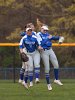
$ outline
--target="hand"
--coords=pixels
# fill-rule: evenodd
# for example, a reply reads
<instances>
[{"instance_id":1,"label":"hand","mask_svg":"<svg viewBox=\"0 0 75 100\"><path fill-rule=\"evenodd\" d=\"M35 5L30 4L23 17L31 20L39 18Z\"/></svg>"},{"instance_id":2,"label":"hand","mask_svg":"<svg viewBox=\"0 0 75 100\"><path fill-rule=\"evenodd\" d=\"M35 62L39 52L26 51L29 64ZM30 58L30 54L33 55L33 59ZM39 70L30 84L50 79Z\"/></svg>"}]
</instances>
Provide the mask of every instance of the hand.
<instances>
[{"instance_id":1,"label":"hand","mask_svg":"<svg viewBox=\"0 0 75 100\"><path fill-rule=\"evenodd\" d=\"M51 39L52 37L52 35L49 35L48 38Z\"/></svg>"},{"instance_id":2,"label":"hand","mask_svg":"<svg viewBox=\"0 0 75 100\"><path fill-rule=\"evenodd\" d=\"M64 37L62 35L59 39L59 44L63 43L64 39Z\"/></svg>"},{"instance_id":3,"label":"hand","mask_svg":"<svg viewBox=\"0 0 75 100\"><path fill-rule=\"evenodd\" d=\"M21 59L24 63L25 62L29 61L29 59L27 55L23 52L21 54L20 52Z\"/></svg>"},{"instance_id":4,"label":"hand","mask_svg":"<svg viewBox=\"0 0 75 100\"><path fill-rule=\"evenodd\" d=\"M38 50L42 50L44 49L40 46L38 46Z\"/></svg>"}]
</instances>

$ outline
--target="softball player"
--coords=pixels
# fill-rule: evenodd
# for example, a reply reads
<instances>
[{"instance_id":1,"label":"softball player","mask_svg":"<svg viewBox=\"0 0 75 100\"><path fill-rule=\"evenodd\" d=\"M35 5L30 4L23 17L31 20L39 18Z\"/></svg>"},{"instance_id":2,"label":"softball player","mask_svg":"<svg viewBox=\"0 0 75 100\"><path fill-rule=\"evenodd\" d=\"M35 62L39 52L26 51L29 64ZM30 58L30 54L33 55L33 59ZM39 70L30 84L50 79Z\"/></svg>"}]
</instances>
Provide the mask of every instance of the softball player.
<instances>
[{"instance_id":1,"label":"softball player","mask_svg":"<svg viewBox=\"0 0 75 100\"><path fill-rule=\"evenodd\" d=\"M30 87L33 86L33 62L36 70L36 71L35 75L37 79L39 78L40 66L40 55L37 49L38 45L39 47L38 43L37 38L35 35L34 36L31 28L26 28L26 35L21 39L20 46L20 52L22 53L23 52L23 48L26 48L27 54L28 58L29 56L28 67L28 74L30 82ZM24 85L28 85L26 83L26 81Z\"/></svg>"},{"instance_id":2,"label":"softball player","mask_svg":"<svg viewBox=\"0 0 75 100\"><path fill-rule=\"evenodd\" d=\"M44 63L45 69L45 75L47 83L48 90L52 90L50 79L50 73L49 75L50 68L49 59L51 61L54 67L54 72L55 78L54 82L58 84L59 85L63 85L59 79L58 74L59 66L57 58L53 50L52 49L52 44L51 40L61 40L59 41L63 42L63 38L62 40L63 37L55 36L50 35L48 32L48 30L49 30L47 26L42 26L41 28L41 32L39 32L37 33L38 43L39 41L41 52L40 50L41 56L42 58Z\"/></svg>"},{"instance_id":3,"label":"softball player","mask_svg":"<svg viewBox=\"0 0 75 100\"><path fill-rule=\"evenodd\" d=\"M20 73L19 84L20 82L23 86L24 84L24 79L27 84L28 76L28 66L27 62L22 62L22 68L20 69ZM23 51L26 55L27 52L25 48L23 48ZM21 33L22 38L25 34L25 32L21 32ZM21 45L22 40L21 38L20 43ZM27 87L29 86L25 85L26 88L29 88Z\"/></svg>"},{"instance_id":4,"label":"softball player","mask_svg":"<svg viewBox=\"0 0 75 100\"><path fill-rule=\"evenodd\" d=\"M40 82L39 79L39 74L37 77L37 68L38 70L37 65L35 68L34 66L35 78L35 83L39 83ZM29 23L28 22L27 27L30 27L32 30L32 34L36 36L35 28L33 24L34 23ZM40 73L40 69L39 67L39 71Z\"/></svg>"},{"instance_id":5,"label":"softball player","mask_svg":"<svg viewBox=\"0 0 75 100\"><path fill-rule=\"evenodd\" d=\"M23 79L25 79L27 83L28 77L28 70L27 63L26 62L22 62L22 67L20 71L20 76L19 83L22 83L23 86L24 82ZM26 30L26 26L28 28L29 26L32 30L32 34L35 35L36 35L35 28L33 24L34 23L28 23L25 27ZM37 77L37 67L36 65L34 72L35 70L35 83L39 83L39 74ZM22 33L20 34L22 37L26 35L26 34L25 30L24 32L20 32ZM26 53L26 49L24 47L23 52ZM40 69L39 70L40 72Z\"/></svg>"}]
</instances>

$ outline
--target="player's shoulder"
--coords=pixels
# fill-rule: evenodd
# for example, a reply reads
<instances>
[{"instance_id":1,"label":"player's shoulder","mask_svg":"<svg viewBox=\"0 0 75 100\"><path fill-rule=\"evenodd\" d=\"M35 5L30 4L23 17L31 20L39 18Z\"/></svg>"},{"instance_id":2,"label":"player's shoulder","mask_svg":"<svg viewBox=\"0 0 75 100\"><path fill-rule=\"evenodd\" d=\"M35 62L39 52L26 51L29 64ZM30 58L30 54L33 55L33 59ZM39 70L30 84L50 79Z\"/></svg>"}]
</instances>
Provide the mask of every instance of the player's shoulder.
<instances>
[{"instance_id":1,"label":"player's shoulder","mask_svg":"<svg viewBox=\"0 0 75 100\"><path fill-rule=\"evenodd\" d=\"M37 32L36 36L38 37L41 36L41 32Z\"/></svg>"},{"instance_id":2,"label":"player's shoulder","mask_svg":"<svg viewBox=\"0 0 75 100\"><path fill-rule=\"evenodd\" d=\"M36 35L36 32L34 31L31 33L34 35Z\"/></svg>"},{"instance_id":3,"label":"player's shoulder","mask_svg":"<svg viewBox=\"0 0 75 100\"><path fill-rule=\"evenodd\" d=\"M36 35L32 35L32 37L36 39L37 38Z\"/></svg>"},{"instance_id":4,"label":"player's shoulder","mask_svg":"<svg viewBox=\"0 0 75 100\"><path fill-rule=\"evenodd\" d=\"M20 41L21 43L26 37L27 39L27 35L26 35L22 37Z\"/></svg>"},{"instance_id":5,"label":"player's shoulder","mask_svg":"<svg viewBox=\"0 0 75 100\"><path fill-rule=\"evenodd\" d=\"M40 35L41 33L42 32L37 32L37 35Z\"/></svg>"},{"instance_id":6,"label":"player's shoulder","mask_svg":"<svg viewBox=\"0 0 75 100\"><path fill-rule=\"evenodd\" d=\"M19 45L21 45L23 41L27 36L28 35L26 35L22 37L20 41Z\"/></svg>"},{"instance_id":7,"label":"player's shoulder","mask_svg":"<svg viewBox=\"0 0 75 100\"><path fill-rule=\"evenodd\" d=\"M26 35L22 37L22 39L27 38L27 35Z\"/></svg>"}]
</instances>

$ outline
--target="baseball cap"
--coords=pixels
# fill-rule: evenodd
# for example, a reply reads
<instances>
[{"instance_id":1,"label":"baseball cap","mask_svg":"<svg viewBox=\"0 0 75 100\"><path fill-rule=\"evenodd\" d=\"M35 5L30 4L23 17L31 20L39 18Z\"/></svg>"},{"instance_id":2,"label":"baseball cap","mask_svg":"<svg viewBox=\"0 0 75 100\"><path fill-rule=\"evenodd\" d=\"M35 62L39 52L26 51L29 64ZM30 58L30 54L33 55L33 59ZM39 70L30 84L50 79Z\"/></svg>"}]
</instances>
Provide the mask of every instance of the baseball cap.
<instances>
[{"instance_id":1,"label":"baseball cap","mask_svg":"<svg viewBox=\"0 0 75 100\"><path fill-rule=\"evenodd\" d=\"M43 28L45 30L49 30L47 26L43 26L40 28Z\"/></svg>"},{"instance_id":2,"label":"baseball cap","mask_svg":"<svg viewBox=\"0 0 75 100\"><path fill-rule=\"evenodd\" d=\"M26 32L33 29L30 28L26 28Z\"/></svg>"}]
</instances>

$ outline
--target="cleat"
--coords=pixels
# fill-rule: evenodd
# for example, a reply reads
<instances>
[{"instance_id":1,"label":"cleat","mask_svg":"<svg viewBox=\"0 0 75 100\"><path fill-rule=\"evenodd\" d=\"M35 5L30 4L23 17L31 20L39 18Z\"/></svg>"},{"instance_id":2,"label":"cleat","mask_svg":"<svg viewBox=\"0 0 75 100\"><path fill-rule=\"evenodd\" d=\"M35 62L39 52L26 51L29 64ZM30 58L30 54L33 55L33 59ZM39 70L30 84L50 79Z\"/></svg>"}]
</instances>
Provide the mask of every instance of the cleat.
<instances>
[{"instance_id":1,"label":"cleat","mask_svg":"<svg viewBox=\"0 0 75 100\"><path fill-rule=\"evenodd\" d=\"M33 86L33 82L30 82L29 88L30 87L32 87Z\"/></svg>"},{"instance_id":2,"label":"cleat","mask_svg":"<svg viewBox=\"0 0 75 100\"><path fill-rule=\"evenodd\" d=\"M22 82L22 85L26 84L25 83L24 79Z\"/></svg>"},{"instance_id":3,"label":"cleat","mask_svg":"<svg viewBox=\"0 0 75 100\"><path fill-rule=\"evenodd\" d=\"M37 77L35 81L36 84L40 83L39 79Z\"/></svg>"},{"instance_id":4,"label":"cleat","mask_svg":"<svg viewBox=\"0 0 75 100\"><path fill-rule=\"evenodd\" d=\"M63 85L60 80L56 80L55 78L54 83L55 83L61 86Z\"/></svg>"},{"instance_id":5,"label":"cleat","mask_svg":"<svg viewBox=\"0 0 75 100\"><path fill-rule=\"evenodd\" d=\"M28 84L23 81L22 84L27 90L28 88Z\"/></svg>"},{"instance_id":6,"label":"cleat","mask_svg":"<svg viewBox=\"0 0 75 100\"><path fill-rule=\"evenodd\" d=\"M19 79L18 83L22 84L23 80Z\"/></svg>"},{"instance_id":7,"label":"cleat","mask_svg":"<svg viewBox=\"0 0 75 100\"><path fill-rule=\"evenodd\" d=\"M47 86L49 91L53 90L52 89L51 84L48 84Z\"/></svg>"}]
</instances>

